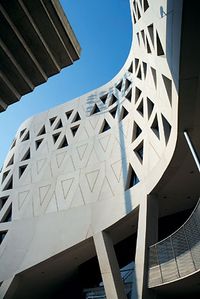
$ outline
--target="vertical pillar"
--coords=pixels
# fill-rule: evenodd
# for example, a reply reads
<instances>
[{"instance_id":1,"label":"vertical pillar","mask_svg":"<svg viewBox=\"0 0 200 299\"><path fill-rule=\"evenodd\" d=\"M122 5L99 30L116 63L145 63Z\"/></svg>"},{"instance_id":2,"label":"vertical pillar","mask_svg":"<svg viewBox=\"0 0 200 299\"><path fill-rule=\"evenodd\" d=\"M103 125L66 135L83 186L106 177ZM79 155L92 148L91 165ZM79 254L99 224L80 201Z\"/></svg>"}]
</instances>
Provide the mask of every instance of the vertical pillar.
<instances>
[{"instance_id":1,"label":"vertical pillar","mask_svg":"<svg viewBox=\"0 0 200 299\"><path fill-rule=\"evenodd\" d=\"M150 195L139 205L139 214L137 234L136 252L135 261L135 269L137 292L137 299L145 299L154 298L153 293L148 288L148 247L156 242L158 237L158 204L156 196Z\"/></svg>"},{"instance_id":2,"label":"vertical pillar","mask_svg":"<svg viewBox=\"0 0 200 299\"><path fill-rule=\"evenodd\" d=\"M101 272L102 277L104 285L106 296L107 299L127 299L126 294L125 296L124 286L121 278L120 271L117 259L115 253L112 241L108 233L104 232L99 232L98 234L94 235L94 241Z\"/></svg>"}]
</instances>

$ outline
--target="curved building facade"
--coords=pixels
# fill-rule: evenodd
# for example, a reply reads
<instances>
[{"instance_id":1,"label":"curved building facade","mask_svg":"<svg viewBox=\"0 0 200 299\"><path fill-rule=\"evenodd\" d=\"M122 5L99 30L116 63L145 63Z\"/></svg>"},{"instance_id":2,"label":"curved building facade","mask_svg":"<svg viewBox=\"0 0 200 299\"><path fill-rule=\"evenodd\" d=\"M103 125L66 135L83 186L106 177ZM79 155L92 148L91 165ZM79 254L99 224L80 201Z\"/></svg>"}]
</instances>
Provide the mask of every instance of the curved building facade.
<instances>
[{"instance_id":1,"label":"curved building facade","mask_svg":"<svg viewBox=\"0 0 200 299\"><path fill-rule=\"evenodd\" d=\"M24 122L19 129L7 155L1 174L0 247L0 290L2 298L86 298L79 289L84 288L85 276L94 277L95 271L89 262L97 256L99 268L105 291L101 298L164 298L176 293L170 283L180 279L180 276L172 276L172 280L164 280L160 261L155 262L159 255L155 254L156 243L160 237L158 228L165 233L174 221L167 217L175 214L175 218L181 218L181 211L191 209L197 200L199 193L198 187L199 173L183 133L198 147L199 143L196 133L196 116L190 114L193 124L193 129L191 135L187 130L190 119L185 118L185 97L184 66L188 56L184 51L187 39L184 34L187 29L187 4L183 1L144 0L130 2L133 26L133 41L129 56L122 70L109 83L78 98L33 117ZM119 268L124 265L128 252L132 252L128 261L134 261L134 282L128 294L124 287ZM171 258L167 252L167 245L162 247L161 257L166 252L165 267L163 271L171 272L170 262L173 258L175 264L186 248L175 254L171 248ZM183 171L193 171L192 186L188 188L187 201L182 197L185 177ZM160 219L165 219L171 223L158 225ZM127 245L117 246L130 238L134 236ZM80 270L84 264L86 270L81 277ZM192 274L198 272L198 268L193 268ZM194 78L191 70L190 77ZM188 76L187 83L191 80ZM166 281L170 286L166 287Z\"/></svg>"}]
</instances>

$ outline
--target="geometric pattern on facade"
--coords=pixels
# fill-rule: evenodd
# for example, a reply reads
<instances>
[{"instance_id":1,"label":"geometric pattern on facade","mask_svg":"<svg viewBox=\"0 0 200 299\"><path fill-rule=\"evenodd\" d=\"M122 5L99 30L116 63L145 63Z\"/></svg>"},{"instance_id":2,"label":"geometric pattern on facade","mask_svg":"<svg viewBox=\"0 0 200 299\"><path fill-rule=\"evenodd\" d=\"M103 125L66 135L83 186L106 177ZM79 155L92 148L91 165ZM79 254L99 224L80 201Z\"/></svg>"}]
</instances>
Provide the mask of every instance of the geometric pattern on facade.
<instances>
[{"instance_id":1,"label":"geometric pattern on facade","mask_svg":"<svg viewBox=\"0 0 200 299\"><path fill-rule=\"evenodd\" d=\"M172 45L166 45L166 17L158 17L160 4L166 12L167 4L163 1L131 1L131 9L134 29L133 42L128 59L119 74L107 84L76 99L33 117L22 124L15 137L5 161L1 174L1 187L0 201L1 205L0 218L1 223L24 219L95 204L100 201L114 200L117 206L122 200L124 203L126 215L132 210L134 200L140 201L133 196L142 190L146 195L150 192L162 175L170 161L175 147L177 131L177 112L178 98L176 88L178 73L172 74L170 68L174 62L173 55L167 59L166 49ZM0 252L2 260L9 235L9 226L4 226L1 231L2 241ZM130 194L130 203L126 197L126 194ZM0 280L4 278L1 272Z\"/></svg>"}]
</instances>

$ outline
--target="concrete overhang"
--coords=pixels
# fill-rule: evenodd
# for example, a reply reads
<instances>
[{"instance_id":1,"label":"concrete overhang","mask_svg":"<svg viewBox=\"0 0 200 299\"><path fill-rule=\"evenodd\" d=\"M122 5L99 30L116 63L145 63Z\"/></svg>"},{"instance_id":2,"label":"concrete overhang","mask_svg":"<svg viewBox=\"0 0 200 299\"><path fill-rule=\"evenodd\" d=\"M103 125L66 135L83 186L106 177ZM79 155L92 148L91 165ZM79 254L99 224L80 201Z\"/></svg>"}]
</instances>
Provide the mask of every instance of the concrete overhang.
<instances>
[{"instance_id":1,"label":"concrete overhang","mask_svg":"<svg viewBox=\"0 0 200 299\"><path fill-rule=\"evenodd\" d=\"M61 69L72 64L76 60L80 58L81 48L58 0L29 0L25 1L21 0L12 1L0 0L0 22L1 26L0 35L0 60L1 64L0 71L0 111L4 111L9 105L19 100L24 95L32 91L37 86L46 81L51 76L59 73Z\"/></svg>"}]
</instances>

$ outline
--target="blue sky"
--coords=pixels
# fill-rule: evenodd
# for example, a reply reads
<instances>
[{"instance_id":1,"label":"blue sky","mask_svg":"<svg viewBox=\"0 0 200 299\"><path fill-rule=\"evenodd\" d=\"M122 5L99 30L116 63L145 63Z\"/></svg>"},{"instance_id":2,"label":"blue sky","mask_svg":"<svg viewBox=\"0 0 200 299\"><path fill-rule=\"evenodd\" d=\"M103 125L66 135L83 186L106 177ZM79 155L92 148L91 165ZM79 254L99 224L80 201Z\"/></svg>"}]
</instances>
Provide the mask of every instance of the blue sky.
<instances>
[{"instance_id":1,"label":"blue sky","mask_svg":"<svg viewBox=\"0 0 200 299\"><path fill-rule=\"evenodd\" d=\"M17 130L22 122L31 116L82 95L87 92L102 85L110 80L116 75L123 65L128 55L131 45L132 33L131 20L129 6L129 0L60 0L61 3L79 42L82 49L80 60L76 61L73 65L64 69L58 74L52 77L45 83L35 88L33 92L22 97L20 101L8 107L6 111L0 114L0 134L1 138L0 147L0 166L2 165Z\"/></svg>"}]
</instances>

